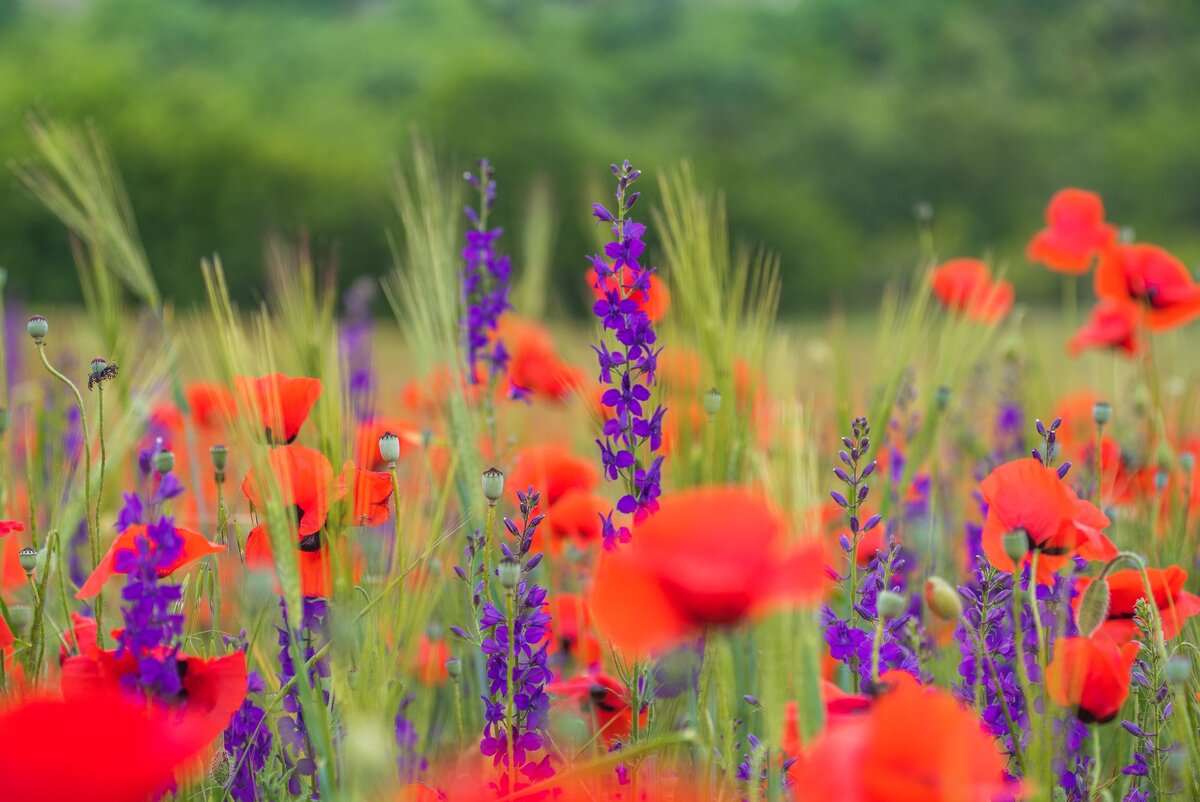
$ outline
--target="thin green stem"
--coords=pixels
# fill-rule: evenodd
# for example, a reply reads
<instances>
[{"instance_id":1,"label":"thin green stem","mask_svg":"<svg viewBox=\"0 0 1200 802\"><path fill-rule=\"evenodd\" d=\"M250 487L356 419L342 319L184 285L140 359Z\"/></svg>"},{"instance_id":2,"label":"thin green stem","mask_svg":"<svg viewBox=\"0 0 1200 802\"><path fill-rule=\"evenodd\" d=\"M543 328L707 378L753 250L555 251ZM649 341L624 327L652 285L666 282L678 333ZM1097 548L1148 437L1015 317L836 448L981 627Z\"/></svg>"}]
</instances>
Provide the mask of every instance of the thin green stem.
<instances>
[{"instance_id":1,"label":"thin green stem","mask_svg":"<svg viewBox=\"0 0 1200 802\"><path fill-rule=\"evenodd\" d=\"M505 710L506 724L506 735L509 781L509 787L514 788L517 777L515 763L515 749L514 742L515 738L514 683L514 666L516 658L515 644L516 640L515 603L515 595L518 589L514 588L506 594L506 601L508 636L508 650L506 688L506 706Z\"/></svg>"}]
</instances>

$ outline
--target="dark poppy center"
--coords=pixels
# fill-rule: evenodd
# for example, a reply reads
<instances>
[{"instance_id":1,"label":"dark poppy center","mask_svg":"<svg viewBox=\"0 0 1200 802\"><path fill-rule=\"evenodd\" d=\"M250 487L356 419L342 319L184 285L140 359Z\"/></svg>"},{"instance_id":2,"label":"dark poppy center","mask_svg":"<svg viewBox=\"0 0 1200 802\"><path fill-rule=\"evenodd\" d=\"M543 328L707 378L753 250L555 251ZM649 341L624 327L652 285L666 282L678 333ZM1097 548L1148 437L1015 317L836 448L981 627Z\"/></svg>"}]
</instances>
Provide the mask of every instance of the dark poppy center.
<instances>
[{"instance_id":1,"label":"dark poppy center","mask_svg":"<svg viewBox=\"0 0 1200 802\"><path fill-rule=\"evenodd\" d=\"M320 532L316 532L300 539L298 547L300 551L309 553L318 551L321 546L321 536Z\"/></svg>"},{"instance_id":2,"label":"dark poppy center","mask_svg":"<svg viewBox=\"0 0 1200 802\"><path fill-rule=\"evenodd\" d=\"M589 697L594 706L601 711L609 713L613 713L617 711L617 707L608 701L609 692L607 688L597 682L591 686L589 690Z\"/></svg>"}]
</instances>

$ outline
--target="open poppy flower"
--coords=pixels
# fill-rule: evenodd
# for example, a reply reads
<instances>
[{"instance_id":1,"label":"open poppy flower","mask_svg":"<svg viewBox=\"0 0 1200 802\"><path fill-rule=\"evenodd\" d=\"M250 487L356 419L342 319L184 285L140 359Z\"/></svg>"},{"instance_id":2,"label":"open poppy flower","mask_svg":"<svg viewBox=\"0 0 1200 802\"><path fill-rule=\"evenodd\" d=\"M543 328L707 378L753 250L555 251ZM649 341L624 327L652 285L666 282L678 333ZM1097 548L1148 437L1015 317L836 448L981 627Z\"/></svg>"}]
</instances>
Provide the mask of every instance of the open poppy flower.
<instances>
[{"instance_id":1,"label":"open poppy flower","mask_svg":"<svg viewBox=\"0 0 1200 802\"><path fill-rule=\"evenodd\" d=\"M584 384L582 372L576 367L567 363L559 356L550 333L545 327L533 322L506 316L500 327L500 335L510 355L508 374L512 383L538 397L553 401L563 401Z\"/></svg>"},{"instance_id":2,"label":"open poppy flower","mask_svg":"<svg viewBox=\"0 0 1200 802\"><path fill-rule=\"evenodd\" d=\"M1095 505L1078 497L1072 489L1058 477L1056 470L1033 458L1022 458L999 466L983 480L980 489L988 508L982 536L983 549L990 562L1002 571L1015 572L1017 567L1004 551L1003 541L1006 534L1018 530L1025 532L1030 552L1024 560L1030 561L1032 553L1038 552L1037 581L1044 584L1052 581L1053 574L1076 556L1086 559L1109 560L1117 555L1117 549L1101 531L1111 522Z\"/></svg>"},{"instance_id":3,"label":"open poppy flower","mask_svg":"<svg viewBox=\"0 0 1200 802\"><path fill-rule=\"evenodd\" d=\"M127 551L132 552L136 550L138 538L146 538L147 529L145 525L138 524L129 527L114 540L91 574L76 593L76 599L89 599L95 597L101 590L104 584L115 574L122 573L117 567L119 553ZM209 541L201 534L190 529L176 526L176 531L183 541L179 556L168 566L159 570L159 576L167 576L180 568L197 561L209 555L224 552L226 547Z\"/></svg>"},{"instance_id":4,"label":"open poppy flower","mask_svg":"<svg viewBox=\"0 0 1200 802\"><path fill-rule=\"evenodd\" d=\"M1132 668L1140 645L1133 641L1122 646L1107 638L1069 637L1055 642L1053 659L1047 670L1046 685L1048 695L1058 705L1073 710L1084 723L1103 723L1115 719L1129 694Z\"/></svg>"},{"instance_id":5,"label":"open poppy flower","mask_svg":"<svg viewBox=\"0 0 1200 802\"><path fill-rule=\"evenodd\" d=\"M575 664L590 669L599 665L602 657L601 645L595 635L590 612L585 601L578 594L560 593L550 597L548 602L551 621L546 627L547 652L560 666L563 658L573 660Z\"/></svg>"},{"instance_id":6,"label":"open poppy flower","mask_svg":"<svg viewBox=\"0 0 1200 802\"><path fill-rule=\"evenodd\" d=\"M1113 299L1106 299L1100 301L1092 310L1088 320L1081 328L1077 330L1068 343L1068 352L1076 356L1085 350L1093 348L1103 348L1117 350L1130 355L1138 353L1140 349L1138 334L1141 324L1141 310L1135 304Z\"/></svg>"},{"instance_id":7,"label":"open poppy flower","mask_svg":"<svg viewBox=\"0 0 1200 802\"><path fill-rule=\"evenodd\" d=\"M1088 271L1097 255L1117 241L1117 228L1104 222L1104 209L1101 197L1097 193L1075 188L1066 188L1055 193L1045 211L1045 220L1047 227L1038 232L1029 243L1026 254L1029 261L1043 264L1052 270L1070 274L1081 274Z\"/></svg>"},{"instance_id":8,"label":"open poppy flower","mask_svg":"<svg viewBox=\"0 0 1200 802\"><path fill-rule=\"evenodd\" d=\"M686 490L663 498L659 511L635 526L632 544L603 554L591 595L593 613L600 631L620 647L635 653L661 647L701 634L706 628L735 626L755 616L789 604L817 602L825 584L819 540L791 550L785 547L782 524L768 503L752 490L730 486L716 486Z\"/></svg>"},{"instance_id":9,"label":"open poppy flower","mask_svg":"<svg viewBox=\"0 0 1200 802\"><path fill-rule=\"evenodd\" d=\"M97 624L94 618L87 617L76 611L71 611L71 625L59 647L59 661L60 665L71 656L88 655L97 647Z\"/></svg>"},{"instance_id":10,"label":"open poppy flower","mask_svg":"<svg viewBox=\"0 0 1200 802\"><path fill-rule=\"evenodd\" d=\"M1164 331L1187 323L1200 316L1200 288L1185 265L1162 247L1149 244L1118 244L1106 250L1098 266L1095 277L1095 291L1099 297L1116 301L1135 302L1143 306L1145 323L1151 331Z\"/></svg>"},{"instance_id":11,"label":"open poppy flower","mask_svg":"<svg viewBox=\"0 0 1200 802\"><path fill-rule=\"evenodd\" d=\"M633 713L626 688L618 680L603 672L585 673L574 678L550 683L546 689L549 694L577 702L581 710L594 724L593 735L602 737L609 747L627 741L632 731ZM641 712L642 721L646 720L646 711Z\"/></svg>"},{"instance_id":12,"label":"open poppy flower","mask_svg":"<svg viewBox=\"0 0 1200 802\"><path fill-rule=\"evenodd\" d=\"M194 762L211 741L203 730L160 709L148 707L114 692L91 691L62 698L45 695L30 697L0 711L0 776L4 776L0 799L24 802L66 802L71 799L92 802L141 802L159 796L172 785L177 770ZM64 766L64 756L70 756L69 766Z\"/></svg>"},{"instance_id":13,"label":"open poppy flower","mask_svg":"<svg viewBox=\"0 0 1200 802\"><path fill-rule=\"evenodd\" d=\"M1153 595L1153 603L1159 610L1165 639L1173 639L1180 634L1186 620L1200 613L1200 597L1184 590L1188 575L1180 566L1170 566L1164 569L1147 568ZM1107 579L1110 591L1110 602L1106 618L1092 638L1106 638L1121 644L1132 641L1138 634L1133 618L1137 600L1146 598L1145 582L1139 569L1125 569L1108 574ZM1077 613L1082 593L1093 580L1082 576L1077 581L1078 596L1071 602Z\"/></svg>"},{"instance_id":14,"label":"open poppy flower","mask_svg":"<svg viewBox=\"0 0 1200 802\"><path fill-rule=\"evenodd\" d=\"M361 470L348 461L337 480L337 497L349 499L351 503L352 524L359 526L379 526L388 520L390 508L389 504L393 491L390 473Z\"/></svg>"},{"instance_id":15,"label":"open poppy flower","mask_svg":"<svg viewBox=\"0 0 1200 802\"><path fill-rule=\"evenodd\" d=\"M609 514L612 506L608 500L598 494L580 489L572 489L563 493L547 511L546 525L551 537L551 550L554 554L561 551L563 543L569 541L574 543L582 551L602 541L602 528L600 516Z\"/></svg>"},{"instance_id":16,"label":"open poppy flower","mask_svg":"<svg viewBox=\"0 0 1200 802\"><path fill-rule=\"evenodd\" d=\"M216 739L227 727L231 718L244 701L247 685L247 669L245 652L237 651L224 656L208 659L179 654L177 659L182 687L179 700L160 700L178 714L177 718L200 734L206 743ZM128 679L136 678L140 669L136 656L130 653L119 654L115 651L94 650L87 654L65 660L62 666L62 687L65 698L84 698L99 693L121 693Z\"/></svg>"},{"instance_id":17,"label":"open poppy flower","mask_svg":"<svg viewBox=\"0 0 1200 802\"><path fill-rule=\"evenodd\" d=\"M1011 283L1004 281L994 281L989 267L981 260L966 258L951 259L935 268L932 275L931 286L934 294L945 308L963 315L972 320L985 323L997 323L1007 316L1013 303L1014 293Z\"/></svg>"},{"instance_id":18,"label":"open poppy flower","mask_svg":"<svg viewBox=\"0 0 1200 802\"><path fill-rule=\"evenodd\" d=\"M519 453L505 483L515 503L517 490L523 491L532 486L540 492L541 500L548 510L570 490L591 491L599 482L599 473L591 461L576 456L566 447L557 443L528 446Z\"/></svg>"},{"instance_id":19,"label":"open poppy flower","mask_svg":"<svg viewBox=\"0 0 1200 802\"><path fill-rule=\"evenodd\" d=\"M652 323L656 323L664 317L670 306L671 298L668 288L655 272L648 276L648 288L633 291L629 297L636 305L636 310L645 313ZM595 270L589 269L585 274L585 279L593 294L596 301L604 301L609 291L620 291L622 295L631 281L631 275L628 266L623 266L618 274L607 276L602 283L597 283Z\"/></svg>"},{"instance_id":20,"label":"open poppy flower","mask_svg":"<svg viewBox=\"0 0 1200 802\"><path fill-rule=\"evenodd\" d=\"M236 377L235 383L245 403L258 412L267 442L274 445L289 444L293 442L322 392L322 383L317 379L305 377L291 377L281 374L271 374L258 378Z\"/></svg>"},{"instance_id":21,"label":"open poppy flower","mask_svg":"<svg viewBox=\"0 0 1200 802\"><path fill-rule=\"evenodd\" d=\"M889 671L887 687L865 710L839 718L835 726L828 726L794 767L793 786L804 789L803 799L815 802L987 802L1014 794L1015 784L1006 778L1006 763L992 738L985 733L975 715L946 692L895 677Z\"/></svg>"},{"instance_id":22,"label":"open poppy flower","mask_svg":"<svg viewBox=\"0 0 1200 802\"><path fill-rule=\"evenodd\" d=\"M213 382L194 382L184 387L184 393L192 419L201 431L222 431L236 416L236 400L232 392L225 385Z\"/></svg>"}]
</instances>

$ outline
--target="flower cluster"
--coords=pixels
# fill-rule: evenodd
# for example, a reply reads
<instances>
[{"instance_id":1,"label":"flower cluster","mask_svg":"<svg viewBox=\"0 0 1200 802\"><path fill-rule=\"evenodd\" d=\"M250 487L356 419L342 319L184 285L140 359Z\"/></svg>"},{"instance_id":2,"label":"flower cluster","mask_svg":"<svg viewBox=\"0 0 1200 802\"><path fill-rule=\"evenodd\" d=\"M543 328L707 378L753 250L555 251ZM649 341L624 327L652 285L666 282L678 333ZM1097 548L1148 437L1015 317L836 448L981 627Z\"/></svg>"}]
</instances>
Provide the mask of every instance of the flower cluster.
<instances>
[{"instance_id":1,"label":"flower cluster","mask_svg":"<svg viewBox=\"0 0 1200 802\"><path fill-rule=\"evenodd\" d=\"M552 617L545 611L547 592L529 580L529 575L541 561L541 554L530 554L533 537L544 516L532 513L541 500L531 487L527 492L518 492L522 521L520 528L510 519L504 518L505 527L516 541L516 549L500 544L504 559L497 573L505 596L505 611L488 600L484 601L478 627L483 636L480 649L486 657L485 724L480 747L482 754L492 758L494 767L507 767L496 788L502 796L517 790L525 784L537 782L555 774L548 753L539 760L534 753L545 749L550 701L545 688L552 676L547 664L547 629Z\"/></svg>"},{"instance_id":2,"label":"flower cluster","mask_svg":"<svg viewBox=\"0 0 1200 802\"><path fill-rule=\"evenodd\" d=\"M627 191L641 174L627 161L610 167L617 178L616 214L596 203L592 214L603 223L611 224L612 238L602 254L591 257L595 289L603 295L592 307L605 332L611 331L616 341L612 346L604 339L593 348L597 356L600 382L607 387L600 400L613 414L603 424L603 440L597 439L605 476L611 481L624 481L625 493L618 501L616 510L640 520L657 509L661 486L662 455L654 456L662 447L665 407L658 403L647 416L645 409L655 383L660 347L656 347L657 336L647 312L637 298L648 298L655 268L641 265L646 226L633 220L629 214L641 193ZM613 525L611 514L602 520L605 548L631 539L629 527Z\"/></svg>"},{"instance_id":3,"label":"flower cluster","mask_svg":"<svg viewBox=\"0 0 1200 802\"><path fill-rule=\"evenodd\" d=\"M125 626L118 639L118 654L132 654L138 663L138 673L127 675L128 690L140 689L148 695L162 699L175 699L182 690L180 666L177 660L179 642L182 637L183 616L172 611L182 598L182 588L177 585L160 583L160 576L178 559L183 547L183 540L176 531L172 517L163 517L147 528L145 536L136 538L134 551L119 551L115 559L115 567L118 572L127 574L127 581L122 593Z\"/></svg>"},{"instance_id":4,"label":"flower cluster","mask_svg":"<svg viewBox=\"0 0 1200 802\"><path fill-rule=\"evenodd\" d=\"M123 504L114 523L114 530L120 533L132 526L145 523L147 516L146 505L151 506L149 516L164 503L183 494L185 488L172 471L160 472L156 471L154 466L157 455L164 451L162 438L157 436L151 446L139 450L138 465L138 488L133 492L123 494Z\"/></svg>"},{"instance_id":5,"label":"flower cluster","mask_svg":"<svg viewBox=\"0 0 1200 802\"><path fill-rule=\"evenodd\" d=\"M477 371L480 361L488 365L490 378L494 379L505 371L510 356L501 339L496 335L501 315L511 307L510 296L511 263L508 256L495 253L495 244L503 232L502 228L487 228L488 217L496 198L496 186L493 167L485 157L478 160L478 173L466 172L464 178L479 194L479 210L467 205L464 211L472 226L465 234L466 244L462 251L464 266L461 276L461 290L465 316L462 323L468 380L474 384L479 382Z\"/></svg>"},{"instance_id":6,"label":"flower cluster","mask_svg":"<svg viewBox=\"0 0 1200 802\"><path fill-rule=\"evenodd\" d=\"M428 760L418 752L419 733L413 723L406 715L407 708L416 698L410 694L401 699L394 721L394 735L397 751L397 770L401 781L405 783L414 783L428 768Z\"/></svg>"},{"instance_id":7,"label":"flower cluster","mask_svg":"<svg viewBox=\"0 0 1200 802\"><path fill-rule=\"evenodd\" d=\"M286 693L282 704L285 714L280 717L277 726L284 763L289 771L288 787L293 796L301 793L301 778L312 777L316 771L316 764L309 755L311 751L298 688L293 684ZM305 597L303 601L301 626L294 633L288 621L286 605L282 599L283 625L278 631L279 658L281 669L281 681L285 684L296 678L297 672L291 649L292 637L302 638L304 644L303 655L306 663L313 660L317 652L328 640L325 624L328 603L322 598ZM320 680L329 678L329 664L326 659L316 660L305 679L312 688L317 688ZM324 703L330 701L328 691L321 690ZM317 798L315 783L312 798Z\"/></svg>"},{"instance_id":8,"label":"flower cluster","mask_svg":"<svg viewBox=\"0 0 1200 802\"><path fill-rule=\"evenodd\" d=\"M233 716L223 738L223 747L230 763L230 775L225 787L234 802L258 802L260 797L255 776L263 770L272 751L273 735L264 710L248 695L265 693L265 685L260 675L254 671L249 671L247 678L247 697Z\"/></svg>"}]
</instances>

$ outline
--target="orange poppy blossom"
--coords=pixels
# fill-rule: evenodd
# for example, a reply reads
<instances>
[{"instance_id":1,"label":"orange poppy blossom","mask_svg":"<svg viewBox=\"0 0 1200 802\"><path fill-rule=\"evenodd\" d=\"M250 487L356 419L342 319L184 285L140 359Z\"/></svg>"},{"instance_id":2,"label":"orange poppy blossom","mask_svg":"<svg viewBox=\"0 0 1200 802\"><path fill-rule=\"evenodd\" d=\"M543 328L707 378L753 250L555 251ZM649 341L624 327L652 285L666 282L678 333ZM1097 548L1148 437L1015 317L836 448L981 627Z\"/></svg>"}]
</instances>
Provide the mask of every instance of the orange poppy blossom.
<instances>
[{"instance_id":1,"label":"orange poppy blossom","mask_svg":"<svg viewBox=\"0 0 1200 802\"><path fill-rule=\"evenodd\" d=\"M352 462L346 462L343 470L337 479L336 497L340 499L350 499L352 520L353 525L371 527L381 525L388 520L390 513L390 502L393 492L391 477L389 473L363 470L354 466Z\"/></svg>"},{"instance_id":2,"label":"orange poppy blossom","mask_svg":"<svg viewBox=\"0 0 1200 802\"><path fill-rule=\"evenodd\" d=\"M1188 575L1180 566L1170 566L1164 569L1146 568L1153 596L1151 601L1159 610L1164 637L1170 641L1180 634L1187 619L1200 614L1200 597L1184 590ZM1106 618L1092 638L1106 638L1122 644L1132 641L1138 634L1133 618L1137 600L1147 598L1144 577L1139 569L1126 569L1109 573L1106 578L1109 585L1110 599ZM1082 576L1076 583L1079 594L1071 602L1077 613L1082 593L1094 580Z\"/></svg>"},{"instance_id":3,"label":"orange poppy blossom","mask_svg":"<svg viewBox=\"0 0 1200 802\"><path fill-rule=\"evenodd\" d=\"M798 547L787 547L782 523L768 502L757 492L737 486L711 486L686 490L663 497L659 511L635 525L632 543L602 555L591 593L591 607L599 630L617 646L631 652L648 651L693 637L712 627L733 626L785 605L815 603L821 596L825 586L821 543L815 540Z\"/></svg>"},{"instance_id":4,"label":"orange poppy blossom","mask_svg":"<svg viewBox=\"0 0 1200 802\"><path fill-rule=\"evenodd\" d=\"M550 682L545 689L551 695L576 702L584 714L594 724L593 735L601 737L608 746L615 746L628 740L632 731L633 713L626 687L614 677L599 671L582 674L570 679ZM639 717L642 722L647 721L647 710L642 710Z\"/></svg>"},{"instance_id":5,"label":"orange poppy blossom","mask_svg":"<svg viewBox=\"0 0 1200 802\"><path fill-rule=\"evenodd\" d=\"M628 296L635 302L638 311L644 312L652 323L659 322L670 308L671 298L669 289L656 273L651 273L648 278L648 288L634 291ZM607 276L602 283L597 283L595 270L587 270L584 277L596 301L604 300L608 291L625 290L631 281L629 267L623 266L618 274Z\"/></svg>"},{"instance_id":6,"label":"orange poppy blossom","mask_svg":"<svg viewBox=\"0 0 1200 802\"><path fill-rule=\"evenodd\" d=\"M1150 331L1164 331L1188 323L1200 316L1200 288L1185 265L1177 258L1161 247L1149 244L1117 244L1107 249L1101 259L1095 275L1095 291L1100 298L1140 304L1144 311L1144 322Z\"/></svg>"},{"instance_id":7,"label":"orange poppy blossom","mask_svg":"<svg viewBox=\"0 0 1200 802\"><path fill-rule=\"evenodd\" d=\"M554 554L560 553L564 543L571 542L582 551L602 542L601 515L607 515L613 506L607 499L589 490L573 488L562 493L547 511L546 528L550 535L550 551ZM534 550L539 550L535 540Z\"/></svg>"},{"instance_id":8,"label":"orange poppy blossom","mask_svg":"<svg viewBox=\"0 0 1200 802\"><path fill-rule=\"evenodd\" d=\"M257 411L267 444L275 445L291 444L322 393L322 383L317 379L306 377L291 377L277 373L255 378L235 377L235 386L244 403Z\"/></svg>"},{"instance_id":9,"label":"orange poppy blossom","mask_svg":"<svg viewBox=\"0 0 1200 802\"><path fill-rule=\"evenodd\" d=\"M544 326L531 321L507 315L501 320L499 335L510 355L508 374L511 383L537 397L552 401L563 401L585 385L584 373L578 368L564 361L558 353L550 333Z\"/></svg>"},{"instance_id":10,"label":"orange poppy blossom","mask_svg":"<svg viewBox=\"0 0 1200 802\"><path fill-rule=\"evenodd\" d=\"M449 647L444 639L438 638L432 638L423 632L418 639L416 652L411 661L410 669L421 683L428 686L440 686L445 684L449 677L445 663L451 656Z\"/></svg>"},{"instance_id":11,"label":"orange poppy blossom","mask_svg":"<svg viewBox=\"0 0 1200 802\"><path fill-rule=\"evenodd\" d=\"M1006 317L1011 308L1014 298L1013 286L1008 281L994 281L990 269L982 260L968 258L958 258L947 261L934 269L931 280L933 293L944 307L977 322L998 323Z\"/></svg>"},{"instance_id":12,"label":"orange poppy blossom","mask_svg":"<svg viewBox=\"0 0 1200 802\"><path fill-rule=\"evenodd\" d=\"M92 690L62 697L42 694L19 700L0 710L0 776L4 776L2 798L24 802L66 802L71 799L92 802L141 802L158 796L171 787L178 770L196 762L210 742L203 729L164 710L139 703L117 693Z\"/></svg>"},{"instance_id":13,"label":"orange poppy blossom","mask_svg":"<svg viewBox=\"0 0 1200 802\"><path fill-rule=\"evenodd\" d=\"M1117 241L1117 229L1103 220L1105 213L1101 197L1097 193L1075 188L1064 188L1054 194L1045 211L1046 227L1034 236L1027 247L1026 256L1030 262L1040 263L1054 271L1071 274L1083 274L1090 269L1096 256Z\"/></svg>"},{"instance_id":14,"label":"orange poppy blossom","mask_svg":"<svg viewBox=\"0 0 1200 802\"><path fill-rule=\"evenodd\" d=\"M947 692L922 686L903 672L889 672L880 679L885 690L864 710L860 701L854 713L833 720L790 771L795 788L802 789L804 802L985 802L1016 793L1016 785L1006 776L1006 762L992 738L986 734L976 716Z\"/></svg>"},{"instance_id":15,"label":"orange poppy blossom","mask_svg":"<svg viewBox=\"0 0 1200 802\"><path fill-rule=\"evenodd\" d=\"M566 447L558 443L545 443L526 447L517 454L513 468L508 474L505 484L515 505L517 490L523 491L531 486L539 491L542 503L549 509L570 490L591 491L599 482L599 472L592 461L576 456Z\"/></svg>"},{"instance_id":16,"label":"orange poppy blossom","mask_svg":"<svg viewBox=\"0 0 1200 802\"><path fill-rule=\"evenodd\" d=\"M118 554L125 551L136 551L138 538L145 539L147 535L147 527L141 523L127 528L114 540L93 571L75 594L77 599L89 599L95 597L110 578L119 572L116 567ZM183 567L210 555L226 551L226 547L209 541L200 533L184 527L174 527L177 533L183 541L179 556L168 566L159 570L159 576L166 576Z\"/></svg>"},{"instance_id":17,"label":"orange poppy blossom","mask_svg":"<svg viewBox=\"0 0 1200 802\"><path fill-rule=\"evenodd\" d=\"M595 634L590 612L585 600L575 593L558 593L548 598L548 610L551 620L546 626L547 653L559 668L564 660L571 660L577 665L589 670L599 666L602 658L602 648Z\"/></svg>"},{"instance_id":18,"label":"orange poppy blossom","mask_svg":"<svg viewBox=\"0 0 1200 802\"><path fill-rule=\"evenodd\" d=\"M1105 723L1115 718L1129 695L1132 667L1139 649L1139 644L1135 642L1120 644L1108 638L1069 637L1057 641L1054 646L1054 655L1046 673L1046 687L1048 695L1059 706L1070 709L1085 723Z\"/></svg>"},{"instance_id":19,"label":"orange poppy blossom","mask_svg":"<svg viewBox=\"0 0 1200 802\"><path fill-rule=\"evenodd\" d=\"M1078 496L1057 474L1056 470L1031 457L1003 463L984 479L980 486L981 495L988 506L982 537L983 550L993 566L1008 572L1015 572L1017 567L1004 551L1004 535L1019 530L1025 533L1030 551L1023 561L1029 563L1034 553L1038 553L1037 582L1051 583L1055 572L1069 563L1074 555L1089 560L1109 560L1117 556L1118 550L1101 531L1109 525L1109 518L1094 505Z\"/></svg>"},{"instance_id":20,"label":"orange poppy blossom","mask_svg":"<svg viewBox=\"0 0 1200 802\"><path fill-rule=\"evenodd\" d=\"M247 685L246 653L238 651L224 656L207 659L178 653L177 659L182 687L179 700L171 700L166 704L179 714L178 718L194 728L207 743L213 741L226 729L232 716L244 701ZM139 670L137 658L133 653L92 649L86 654L66 659L62 665L62 688L65 698L84 698L97 693L122 693L124 677L137 677Z\"/></svg>"},{"instance_id":21,"label":"orange poppy blossom","mask_svg":"<svg viewBox=\"0 0 1200 802\"><path fill-rule=\"evenodd\" d=\"M1103 299L1093 308L1087 322L1077 330L1068 342L1067 351L1075 357L1087 349L1107 348L1131 355L1139 353L1142 347L1138 336L1142 323L1141 310L1137 305L1120 300Z\"/></svg>"},{"instance_id":22,"label":"orange poppy blossom","mask_svg":"<svg viewBox=\"0 0 1200 802\"><path fill-rule=\"evenodd\" d=\"M71 625L60 643L59 650L59 660L60 666L68 657L88 654L97 647L97 637L98 629L95 619L84 616L76 611L71 611Z\"/></svg>"}]
</instances>

